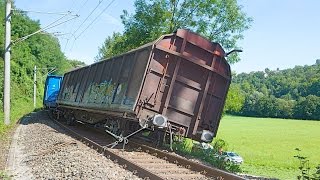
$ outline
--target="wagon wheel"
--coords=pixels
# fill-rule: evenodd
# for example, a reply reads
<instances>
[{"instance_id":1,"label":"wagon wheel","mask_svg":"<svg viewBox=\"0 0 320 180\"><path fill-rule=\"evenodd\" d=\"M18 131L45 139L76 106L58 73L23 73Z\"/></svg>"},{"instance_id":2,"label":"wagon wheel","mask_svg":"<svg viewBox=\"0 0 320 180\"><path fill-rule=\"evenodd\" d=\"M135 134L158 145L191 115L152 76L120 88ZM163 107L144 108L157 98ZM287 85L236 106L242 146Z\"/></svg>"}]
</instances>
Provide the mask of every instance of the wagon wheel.
<instances>
[{"instance_id":1,"label":"wagon wheel","mask_svg":"<svg viewBox=\"0 0 320 180\"><path fill-rule=\"evenodd\" d=\"M70 115L69 113L66 119L66 124L70 126L76 125L75 124L75 119L74 115L70 113Z\"/></svg>"}]
</instances>

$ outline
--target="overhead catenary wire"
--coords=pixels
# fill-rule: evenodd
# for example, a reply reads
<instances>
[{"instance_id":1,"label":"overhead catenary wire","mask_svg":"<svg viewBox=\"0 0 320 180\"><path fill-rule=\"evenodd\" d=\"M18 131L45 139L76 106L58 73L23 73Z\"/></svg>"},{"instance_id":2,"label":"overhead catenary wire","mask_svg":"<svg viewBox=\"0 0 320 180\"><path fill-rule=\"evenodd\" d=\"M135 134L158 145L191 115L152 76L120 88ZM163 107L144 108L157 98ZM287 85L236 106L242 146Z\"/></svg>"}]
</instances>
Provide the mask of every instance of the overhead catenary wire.
<instances>
[{"instance_id":1,"label":"overhead catenary wire","mask_svg":"<svg viewBox=\"0 0 320 180\"><path fill-rule=\"evenodd\" d=\"M84 30L79 33L73 41L72 45L70 49L70 51L73 47L76 41L84 32L85 31L97 20L99 16L101 16L102 13L110 7L110 5L115 1L113 0L107 5L107 7L103 9L101 13L88 25ZM98 8L98 7L101 3L103 0L100 0L98 4L95 8L94 10ZM76 32L75 30L74 34L74 36ZM92 13L89 14L89 15L90 16ZM85 23L80 24L82 25ZM80 29L79 27L77 30ZM70 42L68 41L67 41L68 43ZM88 19L87 17L86 20Z\"/></svg>"},{"instance_id":2,"label":"overhead catenary wire","mask_svg":"<svg viewBox=\"0 0 320 180\"><path fill-rule=\"evenodd\" d=\"M43 28L42 28L37 31L35 31L35 32L25 36L14 41L12 42L15 43L22 41L35 34L41 32L51 26L67 16L68 14L66 14L61 17L57 19L48 25ZM68 11L69 15L71 13L72 12Z\"/></svg>"},{"instance_id":3,"label":"overhead catenary wire","mask_svg":"<svg viewBox=\"0 0 320 180\"><path fill-rule=\"evenodd\" d=\"M49 33L54 35L57 36L63 36L70 35L72 33L67 33L55 32L51 32L53 33Z\"/></svg>"},{"instance_id":4,"label":"overhead catenary wire","mask_svg":"<svg viewBox=\"0 0 320 180\"><path fill-rule=\"evenodd\" d=\"M27 39L27 38L31 37L31 36L44 31L48 29L50 29L54 27L58 26L74 19L78 17L78 16L71 18L57 24L53 25L52 24L54 23L49 24L53 26L49 26L49 25L44 28L42 28L37 31L35 31L35 32L23 37L16 40L11 43L15 44L22 41ZM56 20L55 22L57 22Z\"/></svg>"},{"instance_id":5,"label":"overhead catenary wire","mask_svg":"<svg viewBox=\"0 0 320 180\"><path fill-rule=\"evenodd\" d=\"M73 34L75 34L82 26L89 18L99 6L103 1L104 0L99 0L98 4L95 6L95 7L89 14L85 19L74 32Z\"/></svg>"},{"instance_id":6,"label":"overhead catenary wire","mask_svg":"<svg viewBox=\"0 0 320 180\"><path fill-rule=\"evenodd\" d=\"M16 9L12 9L12 11L16 11L20 12L31 13L48 14L59 15L63 15L78 16L75 14L71 14L71 11L63 12L44 12L40 11L24 10Z\"/></svg>"},{"instance_id":7,"label":"overhead catenary wire","mask_svg":"<svg viewBox=\"0 0 320 180\"><path fill-rule=\"evenodd\" d=\"M41 30L35 31L35 32L20 38L12 42L14 44L18 42L20 42L24 40L37 33L39 33L43 31L45 29L51 26L59 21L65 17L72 12L68 11L68 14L66 14L59 18L54 21L48 25L43 28L39 29Z\"/></svg>"},{"instance_id":8,"label":"overhead catenary wire","mask_svg":"<svg viewBox=\"0 0 320 180\"><path fill-rule=\"evenodd\" d=\"M38 32L41 34L50 34L54 36L58 36L62 33L60 32L57 31L53 32Z\"/></svg>"},{"instance_id":9,"label":"overhead catenary wire","mask_svg":"<svg viewBox=\"0 0 320 180\"><path fill-rule=\"evenodd\" d=\"M81 6L77 12L75 13L78 14L79 13L89 0L86 0Z\"/></svg>"},{"instance_id":10,"label":"overhead catenary wire","mask_svg":"<svg viewBox=\"0 0 320 180\"><path fill-rule=\"evenodd\" d=\"M65 53L66 51L66 49L70 39L68 38L67 37L66 42L63 52Z\"/></svg>"},{"instance_id":11,"label":"overhead catenary wire","mask_svg":"<svg viewBox=\"0 0 320 180\"><path fill-rule=\"evenodd\" d=\"M78 36L76 36L76 39L78 39L91 25L105 12L111 5L115 0L112 0L101 12L97 17L96 15L96 18L84 29L81 33L80 32Z\"/></svg>"},{"instance_id":12,"label":"overhead catenary wire","mask_svg":"<svg viewBox=\"0 0 320 180\"><path fill-rule=\"evenodd\" d=\"M63 52L65 52L68 45L69 41L72 35L75 39L75 36L70 30L68 34L70 34L69 38L67 38L66 44L65 44ZM76 13L77 15L79 13L89 0L85 0L85 1L80 7ZM74 26L76 21L73 22L71 27L73 27Z\"/></svg>"}]
</instances>

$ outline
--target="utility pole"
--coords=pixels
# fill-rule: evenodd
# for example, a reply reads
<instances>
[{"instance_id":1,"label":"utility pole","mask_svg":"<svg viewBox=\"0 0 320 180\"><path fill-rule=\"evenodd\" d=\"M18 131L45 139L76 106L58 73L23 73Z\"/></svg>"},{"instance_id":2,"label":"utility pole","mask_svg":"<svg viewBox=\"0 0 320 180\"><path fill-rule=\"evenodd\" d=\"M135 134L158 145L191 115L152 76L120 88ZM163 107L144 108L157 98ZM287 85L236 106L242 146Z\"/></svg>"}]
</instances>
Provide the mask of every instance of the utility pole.
<instances>
[{"instance_id":1,"label":"utility pole","mask_svg":"<svg viewBox=\"0 0 320 180\"><path fill-rule=\"evenodd\" d=\"M18 39L19 40L12 43L11 42L11 10L12 12L11 6L12 0L6 0L6 5L5 26L5 43L4 72L4 94L3 103L4 119L4 123L7 125L11 124L10 123L10 72L10 49L12 44L15 43L22 41L28 38L33 35L43 31L49 29L67 22L76 18L80 16L76 15L75 16L75 17L59 23L59 24L52 25L62 19L60 18L46 27L26 36ZM34 107L35 105L35 100L36 100L34 95ZM34 84L34 88L36 89L36 84ZM69 13L64 15L66 15L71 14L68 12ZM36 92L36 90L33 91ZM33 94L36 95L36 93Z\"/></svg>"},{"instance_id":2,"label":"utility pole","mask_svg":"<svg viewBox=\"0 0 320 180\"><path fill-rule=\"evenodd\" d=\"M34 108L36 108L36 104L37 88L37 71L41 72L41 70L49 70L45 76L46 76L56 71L57 69L55 67L51 68L37 68L36 64L34 67L34 71L32 72L34 72L33 77L34 77L33 81L34 85L34 92L33 96Z\"/></svg>"},{"instance_id":3,"label":"utility pole","mask_svg":"<svg viewBox=\"0 0 320 180\"><path fill-rule=\"evenodd\" d=\"M36 80L37 68L35 64L34 69L34 93L33 98L34 104L34 108L36 108L36 90L37 78Z\"/></svg>"},{"instance_id":4,"label":"utility pole","mask_svg":"<svg viewBox=\"0 0 320 180\"><path fill-rule=\"evenodd\" d=\"M4 73L4 102L3 106L4 114L4 121L6 125L9 125L10 123L10 56L11 36L11 0L6 0L6 14L5 21L6 19L5 26L5 46Z\"/></svg>"}]
</instances>

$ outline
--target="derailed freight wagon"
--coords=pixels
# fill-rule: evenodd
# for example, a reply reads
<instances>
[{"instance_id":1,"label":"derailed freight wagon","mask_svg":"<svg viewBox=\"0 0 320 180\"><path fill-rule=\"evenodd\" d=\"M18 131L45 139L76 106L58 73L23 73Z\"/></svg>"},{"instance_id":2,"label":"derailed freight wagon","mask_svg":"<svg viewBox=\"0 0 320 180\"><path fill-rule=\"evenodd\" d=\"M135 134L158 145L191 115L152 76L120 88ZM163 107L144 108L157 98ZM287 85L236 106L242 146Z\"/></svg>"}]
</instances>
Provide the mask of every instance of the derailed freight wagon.
<instances>
[{"instance_id":1,"label":"derailed freight wagon","mask_svg":"<svg viewBox=\"0 0 320 180\"><path fill-rule=\"evenodd\" d=\"M65 117L75 119L92 124L102 124L111 132L116 134L123 130L130 130L133 126L125 122L134 122L141 126L159 127L163 129L169 129L176 134L188 137L198 141L211 142L217 131L231 78L230 67L225 58L225 52L218 43L214 43L188 30L178 29L175 33L161 36L158 40L126 53L85 67L74 70L65 74L63 84L58 99L59 108L63 111Z\"/></svg>"},{"instance_id":2,"label":"derailed freight wagon","mask_svg":"<svg viewBox=\"0 0 320 180\"><path fill-rule=\"evenodd\" d=\"M57 106L56 101L58 97L61 84L63 77L61 76L52 75L48 75L46 79L45 84L43 100L43 104L44 108L54 108Z\"/></svg>"}]
</instances>

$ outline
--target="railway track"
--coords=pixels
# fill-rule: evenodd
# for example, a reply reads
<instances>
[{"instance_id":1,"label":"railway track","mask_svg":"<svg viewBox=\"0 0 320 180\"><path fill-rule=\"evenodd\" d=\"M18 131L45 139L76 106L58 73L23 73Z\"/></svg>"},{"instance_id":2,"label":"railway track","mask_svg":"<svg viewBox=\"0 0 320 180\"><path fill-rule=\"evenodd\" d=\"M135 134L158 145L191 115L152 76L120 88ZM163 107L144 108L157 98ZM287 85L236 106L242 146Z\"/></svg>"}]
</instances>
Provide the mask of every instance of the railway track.
<instances>
[{"instance_id":1,"label":"railway track","mask_svg":"<svg viewBox=\"0 0 320 180\"><path fill-rule=\"evenodd\" d=\"M218 169L209 167L163 151L144 145L130 139L129 143L123 151L122 147L117 146L113 149L109 148L105 148L105 146L111 143L111 139L107 137L107 136L88 127L78 123L74 126L68 126L65 124L56 120L49 115L50 119L52 120L69 134L95 150L121 165L125 168L135 173L140 177L153 180L174 179L181 179L185 180L190 179L220 179L231 180L245 179L238 176Z\"/></svg>"}]
</instances>

